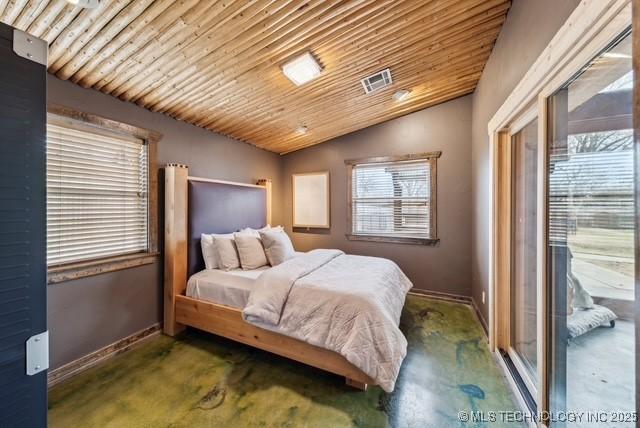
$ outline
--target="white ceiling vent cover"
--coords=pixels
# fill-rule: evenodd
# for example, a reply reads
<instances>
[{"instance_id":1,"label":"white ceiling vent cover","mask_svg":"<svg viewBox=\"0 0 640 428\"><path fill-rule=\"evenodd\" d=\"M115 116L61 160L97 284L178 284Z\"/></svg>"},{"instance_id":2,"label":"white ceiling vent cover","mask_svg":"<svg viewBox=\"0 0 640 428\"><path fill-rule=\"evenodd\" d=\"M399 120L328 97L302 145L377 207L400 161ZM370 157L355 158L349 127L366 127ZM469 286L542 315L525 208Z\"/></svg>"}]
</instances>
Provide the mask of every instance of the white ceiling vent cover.
<instances>
[{"instance_id":1,"label":"white ceiling vent cover","mask_svg":"<svg viewBox=\"0 0 640 428\"><path fill-rule=\"evenodd\" d=\"M392 82L391 72L389 68L386 69L372 75L362 79L361 82L364 88L366 94L376 91L390 85Z\"/></svg>"}]
</instances>

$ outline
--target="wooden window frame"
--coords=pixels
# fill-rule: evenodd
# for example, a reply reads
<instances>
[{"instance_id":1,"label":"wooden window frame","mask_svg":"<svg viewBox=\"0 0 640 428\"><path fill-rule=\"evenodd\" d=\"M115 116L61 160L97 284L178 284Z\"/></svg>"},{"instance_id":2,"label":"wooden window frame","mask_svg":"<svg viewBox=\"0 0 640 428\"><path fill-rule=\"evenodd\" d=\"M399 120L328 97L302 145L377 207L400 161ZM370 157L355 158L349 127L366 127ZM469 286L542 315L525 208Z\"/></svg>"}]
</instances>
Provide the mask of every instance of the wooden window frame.
<instances>
[{"instance_id":1,"label":"wooden window frame","mask_svg":"<svg viewBox=\"0 0 640 428\"><path fill-rule=\"evenodd\" d=\"M440 240L437 233L437 160L441 155L442 151L435 151L424 153L403 155L399 156L373 157L345 160L345 164L347 168L347 227L349 232L345 234L347 239L353 241L362 241L435 246ZM362 235L353 233L353 220L352 216L353 210L352 180L354 167L361 164L384 163L407 161L412 160L427 160L430 166L430 214L429 223L430 238L407 237L379 235Z\"/></svg>"},{"instance_id":2,"label":"wooden window frame","mask_svg":"<svg viewBox=\"0 0 640 428\"><path fill-rule=\"evenodd\" d=\"M111 256L56 265L48 267L48 284L54 284L76 279L153 263L159 259L158 223L158 207L157 158L157 145L162 136L160 133L74 109L60 105L50 104L47 108L48 113L74 120L98 129L104 129L126 134L142 140L148 147L148 249L144 252Z\"/></svg>"}]
</instances>

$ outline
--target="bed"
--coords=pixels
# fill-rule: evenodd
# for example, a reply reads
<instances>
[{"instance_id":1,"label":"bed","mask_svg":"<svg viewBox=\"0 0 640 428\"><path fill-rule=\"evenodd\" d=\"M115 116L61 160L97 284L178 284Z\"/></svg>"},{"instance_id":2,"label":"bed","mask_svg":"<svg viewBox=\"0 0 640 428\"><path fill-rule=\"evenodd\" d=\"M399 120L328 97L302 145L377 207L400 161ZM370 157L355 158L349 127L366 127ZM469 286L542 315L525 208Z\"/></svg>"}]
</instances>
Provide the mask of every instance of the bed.
<instances>
[{"instance_id":1,"label":"bed","mask_svg":"<svg viewBox=\"0 0 640 428\"><path fill-rule=\"evenodd\" d=\"M215 269L203 270L192 275L187 282L186 296L199 300L203 300L227 306L238 309L243 309L249 300L249 296L255 282L258 278L268 267L265 266L257 269L249 270L236 269L229 271Z\"/></svg>"},{"instance_id":2,"label":"bed","mask_svg":"<svg viewBox=\"0 0 640 428\"><path fill-rule=\"evenodd\" d=\"M393 262L383 259L347 255L337 250L314 250L307 253L296 253L296 257L277 266L244 271L239 269L228 271L205 269L200 246L200 233L228 233L248 227L258 229L270 222L270 182L264 181L258 186L188 177L188 168L180 165L168 165L165 169L165 279L164 332L172 337L189 326L280 355L344 377L348 385L362 389L378 384L388 392L393 389L398 370L406 352L406 340L398 328L399 317L410 282Z\"/></svg>"}]
</instances>

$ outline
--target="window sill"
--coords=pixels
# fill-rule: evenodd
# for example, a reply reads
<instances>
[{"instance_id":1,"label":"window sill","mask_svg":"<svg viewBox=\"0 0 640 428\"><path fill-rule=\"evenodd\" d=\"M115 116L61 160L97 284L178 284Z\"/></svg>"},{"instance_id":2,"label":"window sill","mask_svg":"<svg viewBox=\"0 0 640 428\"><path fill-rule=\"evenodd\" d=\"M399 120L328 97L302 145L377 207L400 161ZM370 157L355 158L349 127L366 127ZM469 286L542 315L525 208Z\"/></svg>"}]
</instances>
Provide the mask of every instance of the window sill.
<instances>
[{"instance_id":1,"label":"window sill","mask_svg":"<svg viewBox=\"0 0 640 428\"><path fill-rule=\"evenodd\" d=\"M383 236L369 235L363 235L345 234L348 240L353 241L364 241L386 243L391 243L406 244L419 245L434 246L438 244L440 240L437 238L424 238L402 237Z\"/></svg>"},{"instance_id":2,"label":"window sill","mask_svg":"<svg viewBox=\"0 0 640 428\"><path fill-rule=\"evenodd\" d=\"M150 264L156 262L159 258L159 252L153 253L140 253L117 256L101 259L55 266L48 268L48 283L49 285L101 274L135 267Z\"/></svg>"}]
</instances>

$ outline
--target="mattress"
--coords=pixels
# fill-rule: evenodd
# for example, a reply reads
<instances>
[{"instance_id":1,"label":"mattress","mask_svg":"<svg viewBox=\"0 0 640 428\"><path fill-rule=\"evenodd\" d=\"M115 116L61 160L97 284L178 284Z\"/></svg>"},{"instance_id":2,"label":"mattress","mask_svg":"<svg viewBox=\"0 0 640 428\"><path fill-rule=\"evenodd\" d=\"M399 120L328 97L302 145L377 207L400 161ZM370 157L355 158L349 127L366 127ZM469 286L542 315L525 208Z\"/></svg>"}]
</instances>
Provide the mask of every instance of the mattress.
<instances>
[{"instance_id":1,"label":"mattress","mask_svg":"<svg viewBox=\"0 0 640 428\"><path fill-rule=\"evenodd\" d=\"M239 269L227 271L216 269L203 270L191 276L187 284L186 296L240 309L244 308L247 302L253 285L256 280L264 271L270 269L269 265L253 270L243 270Z\"/></svg>"}]
</instances>

